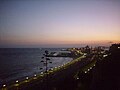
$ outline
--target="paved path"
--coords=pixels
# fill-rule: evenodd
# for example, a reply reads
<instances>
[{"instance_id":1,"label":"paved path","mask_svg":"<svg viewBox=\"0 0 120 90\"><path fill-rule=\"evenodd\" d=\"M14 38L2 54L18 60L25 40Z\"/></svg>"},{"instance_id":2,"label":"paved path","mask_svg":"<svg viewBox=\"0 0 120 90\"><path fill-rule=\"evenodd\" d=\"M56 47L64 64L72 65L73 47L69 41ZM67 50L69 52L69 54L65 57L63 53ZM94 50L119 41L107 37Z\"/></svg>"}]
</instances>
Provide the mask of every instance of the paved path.
<instances>
[{"instance_id":1,"label":"paved path","mask_svg":"<svg viewBox=\"0 0 120 90\"><path fill-rule=\"evenodd\" d=\"M66 90L67 90L69 86L69 90L72 90L72 87L73 89L76 82L75 81L74 75L75 77L76 72L78 72L81 68L82 67L84 66L89 62L91 61L84 59L80 59L85 57L83 56L82 56L63 66L58 68L56 68L52 71L49 71L50 74L46 76L46 74L43 74L43 76L38 76L31 78L27 80L22 81L22 82L11 85L12 86L2 88L2 90L56 90L64 88L65 89L66 87ZM46 79L47 77L47 81Z\"/></svg>"}]
</instances>

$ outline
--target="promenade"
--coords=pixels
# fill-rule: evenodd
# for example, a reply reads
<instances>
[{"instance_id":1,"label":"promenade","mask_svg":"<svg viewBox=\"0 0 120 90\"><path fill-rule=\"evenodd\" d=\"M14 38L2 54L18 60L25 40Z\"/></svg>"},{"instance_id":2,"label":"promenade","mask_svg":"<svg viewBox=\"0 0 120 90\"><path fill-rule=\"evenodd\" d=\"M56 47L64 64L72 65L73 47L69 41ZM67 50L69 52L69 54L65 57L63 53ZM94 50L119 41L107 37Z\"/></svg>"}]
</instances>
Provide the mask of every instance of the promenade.
<instances>
[{"instance_id":1,"label":"promenade","mask_svg":"<svg viewBox=\"0 0 120 90\"><path fill-rule=\"evenodd\" d=\"M92 60L87 60L85 56L84 55L70 62L60 66L53 68L46 73L42 72L40 74L36 75L36 74L32 77L26 77L24 80L20 81L16 80L16 81L7 86L8 85L3 85L1 89L2 90L57 90L61 89L65 88L63 89L68 89L68 88L72 90L72 88L76 87L75 84L77 79L79 79L79 77L76 77L78 73L79 72L83 71L82 72L86 73L92 69L93 65L94 67L95 62L89 65L88 65L91 61ZM93 59L93 58L94 57L90 58Z\"/></svg>"}]
</instances>

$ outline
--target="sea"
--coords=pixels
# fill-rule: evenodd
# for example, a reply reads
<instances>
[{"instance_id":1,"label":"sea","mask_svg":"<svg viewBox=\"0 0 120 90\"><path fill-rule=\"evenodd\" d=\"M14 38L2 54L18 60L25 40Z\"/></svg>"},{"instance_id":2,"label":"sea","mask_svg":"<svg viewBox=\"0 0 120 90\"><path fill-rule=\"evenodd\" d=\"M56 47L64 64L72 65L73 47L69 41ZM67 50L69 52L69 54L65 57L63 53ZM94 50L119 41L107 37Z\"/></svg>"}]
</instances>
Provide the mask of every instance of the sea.
<instances>
[{"instance_id":1,"label":"sea","mask_svg":"<svg viewBox=\"0 0 120 90\"><path fill-rule=\"evenodd\" d=\"M48 50L49 54L51 52L57 52L61 51L62 48L0 48L0 85L4 84L5 83L21 79L26 77L30 77L34 75L34 74L38 74L45 71L45 67L46 68L43 62L40 61L44 60L43 61L45 60L41 58L44 57L45 50ZM49 57L51 63L48 62L48 69L63 65L64 64L72 61L73 59L74 58L66 57ZM44 69L39 69L42 68Z\"/></svg>"}]
</instances>

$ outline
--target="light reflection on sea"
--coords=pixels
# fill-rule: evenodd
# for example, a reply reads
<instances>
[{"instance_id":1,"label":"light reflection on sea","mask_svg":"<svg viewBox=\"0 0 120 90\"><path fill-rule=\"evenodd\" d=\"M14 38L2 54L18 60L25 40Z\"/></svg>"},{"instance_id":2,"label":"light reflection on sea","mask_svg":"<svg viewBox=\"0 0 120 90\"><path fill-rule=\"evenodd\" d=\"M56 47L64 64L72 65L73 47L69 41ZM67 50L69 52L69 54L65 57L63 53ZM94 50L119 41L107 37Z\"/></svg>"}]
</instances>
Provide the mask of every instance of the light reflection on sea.
<instances>
[{"instance_id":1,"label":"light reflection on sea","mask_svg":"<svg viewBox=\"0 0 120 90\"><path fill-rule=\"evenodd\" d=\"M45 70L45 67L43 63L41 63L41 57L42 57L45 50L48 50L49 52L56 51L57 51L57 52L61 50L61 48L50 48L44 49L46 48L41 49L37 48L7 48L5 49L1 48L0 51L0 84L4 83L2 82L7 82L18 79L23 77L30 76L31 76L36 73L40 73L40 72ZM51 60L49 60L53 62L48 64L48 68L59 66L66 63L71 61L72 60L74 59L67 57L50 57ZM40 70L41 66L44 69Z\"/></svg>"}]
</instances>

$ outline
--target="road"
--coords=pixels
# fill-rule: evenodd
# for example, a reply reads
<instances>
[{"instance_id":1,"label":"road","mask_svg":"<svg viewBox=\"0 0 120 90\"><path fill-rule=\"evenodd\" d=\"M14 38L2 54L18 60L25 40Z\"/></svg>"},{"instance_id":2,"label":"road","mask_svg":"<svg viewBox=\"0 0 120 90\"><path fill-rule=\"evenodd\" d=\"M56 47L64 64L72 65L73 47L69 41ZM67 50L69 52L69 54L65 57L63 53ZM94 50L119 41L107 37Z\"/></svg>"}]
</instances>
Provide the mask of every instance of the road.
<instances>
[{"instance_id":1,"label":"road","mask_svg":"<svg viewBox=\"0 0 120 90\"><path fill-rule=\"evenodd\" d=\"M38 89L43 90L53 90L57 88L62 88L63 86L68 89L69 86L69 90L75 86L73 86L74 84L72 83L75 83L75 79L74 77L79 70L88 63L91 62L85 59L81 59L84 58L85 58L85 56L81 56L83 57L80 57L76 59L71 62L66 64L67 65L63 65L60 67L55 68L51 71L48 71L48 75L44 74L46 73L41 74L38 76L33 77L28 79L21 82L16 83L6 87L2 88L2 90L40 90ZM66 83L65 86L64 85L65 82ZM93 60L93 57L92 58Z\"/></svg>"}]
</instances>

